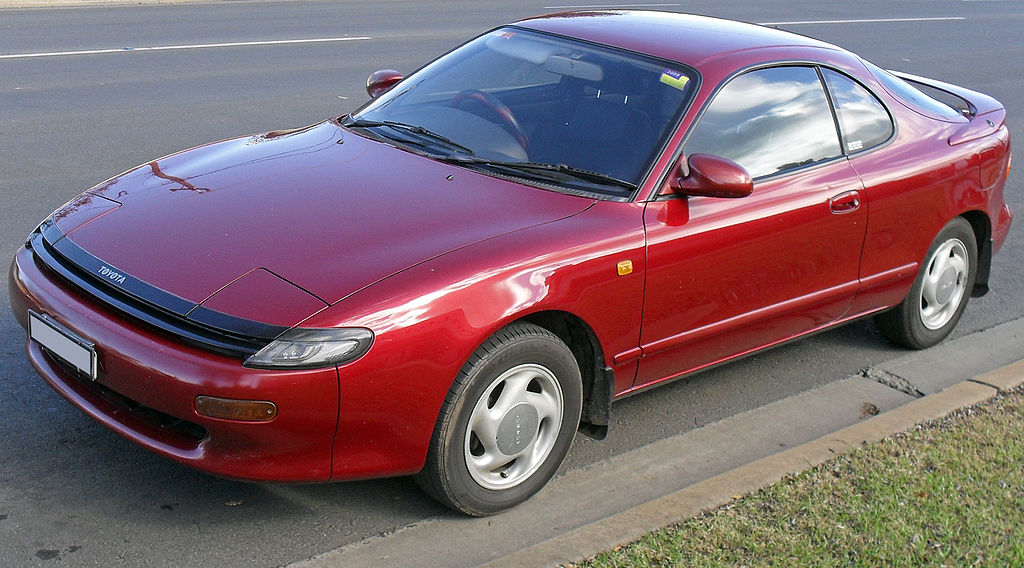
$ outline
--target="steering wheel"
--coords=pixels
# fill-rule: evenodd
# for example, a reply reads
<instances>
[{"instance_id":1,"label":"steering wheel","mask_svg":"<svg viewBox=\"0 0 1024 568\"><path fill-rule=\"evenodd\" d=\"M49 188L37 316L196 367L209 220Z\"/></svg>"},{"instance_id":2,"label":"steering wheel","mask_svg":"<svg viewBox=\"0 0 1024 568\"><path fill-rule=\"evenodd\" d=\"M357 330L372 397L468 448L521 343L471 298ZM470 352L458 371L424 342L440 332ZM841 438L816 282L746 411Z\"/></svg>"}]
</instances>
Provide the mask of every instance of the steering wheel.
<instances>
[{"instance_id":1,"label":"steering wheel","mask_svg":"<svg viewBox=\"0 0 1024 568\"><path fill-rule=\"evenodd\" d=\"M490 109L496 113L510 132L521 146L526 150L528 143L528 136L508 106L493 95L476 89L468 89L460 92L452 99L451 106L457 108L466 102L471 100L479 103Z\"/></svg>"}]
</instances>

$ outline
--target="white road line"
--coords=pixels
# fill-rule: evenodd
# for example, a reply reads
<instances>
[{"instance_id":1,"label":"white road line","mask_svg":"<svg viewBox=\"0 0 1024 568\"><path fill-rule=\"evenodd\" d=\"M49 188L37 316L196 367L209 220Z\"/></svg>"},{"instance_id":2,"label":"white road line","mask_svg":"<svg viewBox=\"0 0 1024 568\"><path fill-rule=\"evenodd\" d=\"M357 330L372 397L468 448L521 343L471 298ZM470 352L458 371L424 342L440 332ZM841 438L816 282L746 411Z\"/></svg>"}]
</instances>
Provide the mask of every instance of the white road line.
<instances>
[{"instance_id":1,"label":"white road line","mask_svg":"<svg viewBox=\"0 0 1024 568\"><path fill-rule=\"evenodd\" d=\"M371 40L366 36L357 36L353 37L317 38L282 40L273 40L183 45L132 47L87 50L29 53L0 55L1 60L83 55L181 50L238 47L320 43ZM918 18L849 19L839 20L824 20L761 22L760 25L770 26L787 25L838 24L863 23L914 22L965 20L965 17L922 17ZM560 6L546 6L545 9L570 9L607 8L612 6L594 5L562 5ZM620 4L616 7L653 7L676 6L681 4Z\"/></svg>"},{"instance_id":2,"label":"white road line","mask_svg":"<svg viewBox=\"0 0 1024 568\"><path fill-rule=\"evenodd\" d=\"M125 47L113 49L104 49L16 54L0 55L0 60L81 55L142 52L147 51L162 51L236 47L300 44L369 40L373 38L363 36L355 37L315 38L283 40L273 40L221 43L181 45L133 47Z\"/></svg>"},{"instance_id":3,"label":"white road line","mask_svg":"<svg viewBox=\"0 0 1024 568\"><path fill-rule=\"evenodd\" d=\"M836 24L863 23L913 22L944 21L951 21L964 20L967 18L961 17L922 17L918 18L893 18L871 19L822 20L800 21L765 22L758 23L765 26L786 25Z\"/></svg>"}]
</instances>

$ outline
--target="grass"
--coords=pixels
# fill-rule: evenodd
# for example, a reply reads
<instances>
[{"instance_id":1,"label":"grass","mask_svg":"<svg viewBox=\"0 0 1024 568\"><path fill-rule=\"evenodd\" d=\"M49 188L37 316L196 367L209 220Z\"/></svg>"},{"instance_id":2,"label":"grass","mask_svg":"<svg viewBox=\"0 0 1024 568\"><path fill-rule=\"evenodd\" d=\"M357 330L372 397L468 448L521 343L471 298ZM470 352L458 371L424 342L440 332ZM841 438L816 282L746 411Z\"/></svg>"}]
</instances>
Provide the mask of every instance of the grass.
<instances>
[{"instance_id":1,"label":"grass","mask_svg":"<svg viewBox=\"0 0 1024 568\"><path fill-rule=\"evenodd\" d=\"M630 545L602 554L582 565L588 568L686 566L887 567L949 566L1024 567L1024 391L1016 390L886 440L859 449L686 522L651 534Z\"/></svg>"}]
</instances>

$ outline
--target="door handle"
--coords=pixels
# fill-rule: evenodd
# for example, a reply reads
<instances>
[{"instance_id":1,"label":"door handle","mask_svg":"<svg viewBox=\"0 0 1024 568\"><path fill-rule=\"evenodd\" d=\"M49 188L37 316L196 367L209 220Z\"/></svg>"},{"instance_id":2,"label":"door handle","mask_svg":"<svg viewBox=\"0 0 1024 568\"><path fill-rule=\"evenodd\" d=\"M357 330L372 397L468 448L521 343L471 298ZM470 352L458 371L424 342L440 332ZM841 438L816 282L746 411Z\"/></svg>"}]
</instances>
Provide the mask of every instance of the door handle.
<instances>
[{"instance_id":1,"label":"door handle","mask_svg":"<svg viewBox=\"0 0 1024 568\"><path fill-rule=\"evenodd\" d=\"M860 195L858 190L851 190L836 195L829 199L829 208L833 214L844 214L851 213L859 209L861 204Z\"/></svg>"}]
</instances>

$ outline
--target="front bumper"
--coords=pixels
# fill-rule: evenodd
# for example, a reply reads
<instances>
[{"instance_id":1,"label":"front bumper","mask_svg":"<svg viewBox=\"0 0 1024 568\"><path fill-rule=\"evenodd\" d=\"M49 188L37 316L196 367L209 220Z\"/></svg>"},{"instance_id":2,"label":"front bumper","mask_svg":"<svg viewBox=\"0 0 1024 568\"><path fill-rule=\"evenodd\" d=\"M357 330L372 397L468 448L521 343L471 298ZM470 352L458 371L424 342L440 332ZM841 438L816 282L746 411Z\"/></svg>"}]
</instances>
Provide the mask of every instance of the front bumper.
<instances>
[{"instance_id":1,"label":"front bumper","mask_svg":"<svg viewBox=\"0 0 1024 568\"><path fill-rule=\"evenodd\" d=\"M121 314L61 279L40 261L29 248L19 249L9 273L9 292L13 311L23 327L27 326L28 309L47 314L97 345L100 368L96 382L80 377L33 341L27 341L27 355L38 372L58 393L87 414L119 434L166 457L216 475L240 479L278 481L325 481L331 478L332 450L338 425L339 379L336 368L294 371L270 371L244 368L240 360L193 347L168 334ZM235 399L272 401L278 408L277 416L269 422L241 422L204 417L195 411L195 398L200 395Z\"/></svg>"}]
</instances>

